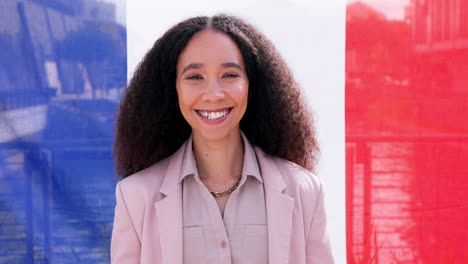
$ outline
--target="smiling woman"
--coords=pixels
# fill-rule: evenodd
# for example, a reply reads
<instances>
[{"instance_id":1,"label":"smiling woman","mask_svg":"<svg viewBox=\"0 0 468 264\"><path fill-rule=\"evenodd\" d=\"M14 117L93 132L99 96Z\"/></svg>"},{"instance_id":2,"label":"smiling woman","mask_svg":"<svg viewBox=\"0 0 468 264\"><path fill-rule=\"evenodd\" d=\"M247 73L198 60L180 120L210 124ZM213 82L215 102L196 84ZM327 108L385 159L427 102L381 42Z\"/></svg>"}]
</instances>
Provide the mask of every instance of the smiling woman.
<instances>
[{"instance_id":1,"label":"smiling woman","mask_svg":"<svg viewBox=\"0 0 468 264\"><path fill-rule=\"evenodd\" d=\"M180 22L158 39L142 61L130 83L120 109L115 146L117 172L124 178L116 187L116 205L111 249L112 263L334 263L327 236L322 183L312 174L318 150L311 118L298 87L286 65L269 40L245 21L232 16L219 15L212 17L196 17Z\"/></svg>"}]
</instances>

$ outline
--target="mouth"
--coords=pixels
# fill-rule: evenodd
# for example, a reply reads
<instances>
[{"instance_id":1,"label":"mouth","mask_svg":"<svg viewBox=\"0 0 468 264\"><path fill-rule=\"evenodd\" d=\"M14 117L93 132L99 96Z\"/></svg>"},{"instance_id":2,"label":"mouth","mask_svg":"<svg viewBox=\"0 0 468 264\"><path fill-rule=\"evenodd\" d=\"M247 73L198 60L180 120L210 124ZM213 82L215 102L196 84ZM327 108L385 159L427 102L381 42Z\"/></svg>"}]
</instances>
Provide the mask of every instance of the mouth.
<instances>
[{"instance_id":1,"label":"mouth","mask_svg":"<svg viewBox=\"0 0 468 264\"><path fill-rule=\"evenodd\" d=\"M231 108L227 108L215 110L195 110L198 115L202 118L206 120L220 120L224 118L230 113L233 108L234 107L229 107Z\"/></svg>"}]
</instances>

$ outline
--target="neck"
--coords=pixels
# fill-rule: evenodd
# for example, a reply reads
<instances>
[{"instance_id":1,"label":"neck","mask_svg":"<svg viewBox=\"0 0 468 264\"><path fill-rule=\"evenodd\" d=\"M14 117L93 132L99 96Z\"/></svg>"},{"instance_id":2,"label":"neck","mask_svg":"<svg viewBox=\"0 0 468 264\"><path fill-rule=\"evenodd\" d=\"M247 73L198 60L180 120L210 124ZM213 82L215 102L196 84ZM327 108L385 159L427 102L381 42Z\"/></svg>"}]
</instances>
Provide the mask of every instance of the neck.
<instances>
[{"instance_id":1,"label":"neck","mask_svg":"<svg viewBox=\"0 0 468 264\"><path fill-rule=\"evenodd\" d=\"M214 142L204 140L197 135L193 133L193 144L194 154L199 174L202 180L222 184L220 183L232 182L233 179L237 179L241 174L243 165L244 149L240 133L241 132L235 133L224 139Z\"/></svg>"}]
</instances>

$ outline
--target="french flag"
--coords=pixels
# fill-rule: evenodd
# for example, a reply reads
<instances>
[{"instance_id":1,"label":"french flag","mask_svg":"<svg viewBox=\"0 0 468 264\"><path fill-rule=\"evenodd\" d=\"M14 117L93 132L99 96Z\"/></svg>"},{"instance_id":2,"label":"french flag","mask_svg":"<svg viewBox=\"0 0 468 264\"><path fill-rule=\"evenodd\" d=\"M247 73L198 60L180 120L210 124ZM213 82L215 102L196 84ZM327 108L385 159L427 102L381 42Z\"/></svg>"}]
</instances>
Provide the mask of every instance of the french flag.
<instances>
[{"instance_id":1,"label":"french flag","mask_svg":"<svg viewBox=\"0 0 468 264\"><path fill-rule=\"evenodd\" d=\"M116 182L112 156L115 116L125 86L140 60L156 39L175 23L192 16L228 13L238 16L257 26L275 45L285 59L301 87L314 114L321 152L317 173L324 185L329 234L336 263L398 263L435 264L468 263L468 0L239 0L227 2L212 0L185 1L109 0L0 0L0 263L109 263L109 247L115 201L114 190Z\"/></svg>"}]
</instances>

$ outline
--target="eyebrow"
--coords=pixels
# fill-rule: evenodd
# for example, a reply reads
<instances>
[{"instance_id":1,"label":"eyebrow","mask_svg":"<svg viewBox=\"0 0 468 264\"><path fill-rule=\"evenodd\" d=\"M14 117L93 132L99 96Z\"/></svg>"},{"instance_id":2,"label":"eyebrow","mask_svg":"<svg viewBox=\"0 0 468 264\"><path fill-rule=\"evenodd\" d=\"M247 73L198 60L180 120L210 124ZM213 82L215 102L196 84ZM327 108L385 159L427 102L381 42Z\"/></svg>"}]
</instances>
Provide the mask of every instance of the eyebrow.
<instances>
[{"instance_id":1,"label":"eyebrow","mask_svg":"<svg viewBox=\"0 0 468 264\"><path fill-rule=\"evenodd\" d=\"M228 62L221 64L224 68L226 68L233 67L238 69L242 71L242 67L237 63L233 62Z\"/></svg>"},{"instance_id":2,"label":"eyebrow","mask_svg":"<svg viewBox=\"0 0 468 264\"><path fill-rule=\"evenodd\" d=\"M193 69L199 69L203 67L205 65L201 63L192 63L184 67L180 75L182 75L187 71ZM242 67L237 63L233 62L226 62L221 64L221 66L225 68L233 67L238 69L242 71Z\"/></svg>"},{"instance_id":3,"label":"eyebrow","mask_svg":"<svg viewBox=\"0 0 468 264\"><path fill-rule=\"evenodd\" d=\"M203 67L203 64L201 63L192 63L184 67L180 75L182 75L187 71L191 69L199 69Z\"/></svg>"}]
</instances>

